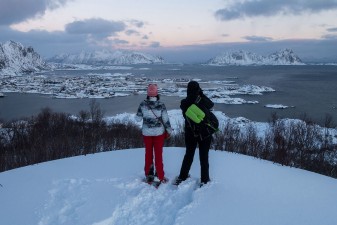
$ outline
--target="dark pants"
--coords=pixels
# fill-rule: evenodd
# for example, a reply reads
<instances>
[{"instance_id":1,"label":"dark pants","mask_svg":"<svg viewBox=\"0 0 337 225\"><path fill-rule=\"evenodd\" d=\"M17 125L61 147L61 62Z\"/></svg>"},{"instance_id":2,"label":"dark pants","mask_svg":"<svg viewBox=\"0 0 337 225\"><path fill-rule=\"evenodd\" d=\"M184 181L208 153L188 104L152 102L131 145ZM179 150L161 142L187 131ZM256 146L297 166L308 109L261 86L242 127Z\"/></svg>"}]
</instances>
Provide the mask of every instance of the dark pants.
<instances>
[{"instance_id":1,"label":"dark pants","mask_svg":"<svg viewBox=\"0 0 337 225\"><path fill-rule=\"evenodd\" d=\"M193 162L195 151L198 144L199 148L199 153L201 172L201 181L202 183L206 183L210 180L209 175L209 162L208 158L211 141L212 138L210 137L207 138L202 140L201 141L199 137L194 137L193 133L191 132L186 132L185 135L186 152L183 160L180 172L179 178L183 180L187 179L189 172L190 169Z\"/></svg>"}]
</instances>

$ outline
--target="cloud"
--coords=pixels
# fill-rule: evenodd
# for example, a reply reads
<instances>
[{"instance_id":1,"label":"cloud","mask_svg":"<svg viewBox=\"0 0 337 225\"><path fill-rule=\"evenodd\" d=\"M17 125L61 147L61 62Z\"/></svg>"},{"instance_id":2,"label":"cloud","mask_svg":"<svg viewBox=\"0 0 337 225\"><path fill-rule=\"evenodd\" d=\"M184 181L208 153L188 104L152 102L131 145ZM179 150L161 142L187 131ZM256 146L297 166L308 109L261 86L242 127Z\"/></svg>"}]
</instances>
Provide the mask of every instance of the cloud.
<instances>
[{"instance_id":1,"label":"cloud","mask_svg":"<svg viewBox=\"0 0 337 225\"><path fill-rule=\"evenodd\" d=\"M93 19L89 19L78 21L77 21L70 23L65 26L65 31L70 34L88 34L100 36L103 35L113 35L118 32L122 31L126 29L126 26L124 22L116 21L110 21L98 18L91 18Z\"/></svg>"},{"instance_id":2,"label":"cloud","mask_svg":"<svg viewBox=\"0 0 337 225\"><path fill-rule=\"evenodd\" d=\"M126 30L125 33L125 34L129 36L133 35L137 35L137 36L141 34L139 32L135 30L129 29L130 30Z\"/></svg>"},{"instance_id":3,"label":"cloud","mask_svg":"<svg viewBox=\"0 0 337 225\"><path fill-rule=\"evenodd\" d=\"M9 25L21 22L35 17L44 15L45 11L49 9L49 10L53 10L60 7L64 6L68 2L73 0L20 0L22 1L16 0L0 0L0 25Z\"/></svg>"},{"instance_id":4,"label":"cloud","mask_svg":"<svg viewBox=\"0 0 337 225\"><path fill-rule=\"evenodd\" d=\"M243 38L249 41L255 42L259 42L272 41L273 39L269 37L257 36L247 36L243 37Z\"/></svg>"},{"instance_id":5,"label":"cloud","mask_svg":"<svg viewBox=\"0 0 337 225\"><path fill-rule=\"evenodd\" d=\"M222 21L226 21L238 19L248 17L265 16L270 17L278 14L291 15L297 15L302 14L306 12L315 13L328 10L337 9L337 0L328 0L320 1L316 0L314 1L292 0L272 0L274 1L266 0L254 0L252 1L238 2L226 8L220 9L215 12L215 17Z\"/></svg>"},{"instance_id":6,"label":"cloud","mask_svg":"<svg viewBox=\"0 0 337 225\"><path fill-rule=\"evenodd\" d=\"M55 54L76 52L80 51L84 49L89 49L93 47L88 43L86 35L70 35L62 31L50 32L42 30L32 30L28 32L23 32L15 30L5 26L0 26L0 42L3 43L7 41L11 40L22 43L25 46L31 46L40 54L45 57L50 57Z\"/></svg>"},{"instance_id":7,"label":"cloud","mask_svg":"<svg viewBox=\"0 0 337 225\"><path fill-rule=\"evenodd\" d=\"M330 32L337 32L337 27L333 27L335 28L328 28L327 31Z\"/></svg>"},{"instance_id":8,"label":"cloud","mask_svg":"<svg viewBox=\"0 0 337 225\"><path fill-rule=\"evenodd\" d=\"M129 42L125 40L119 39L115 39L112 41L114 44L121 45L128 44Z\"/></svg>"},{"instance_id":9,"label":"cloud","mask_svg":"<svg viewBox=\"0 0 337 225\"><path fill-rule=\"evenodd\" d=\"M152 48L156 48L160 47L160 42L153 42L148 46Z\"/></svg>"},{"instance_id":10,"label":"cloud","mask_svg":"<svg viewBox=\"0 0 337 225\"><path fill-rule=\"evenodd\" d=\"M337 34L325 34L327 35L323 35L322 38L324 39L337 40Z\"/></svg>"},{"instance_id":11,"label":"cloud","mask_svg":"<svg viewBox=\"0 0 337 225\"><path fill-rule=\"evenodd\" d=\"M302 40L262 41L217 43L200 45L192 45L172 47L166 47L160 46L160 42L153 42L149 45L147 41L142 46L145 52L152 53L164 57L167 62L176 62L193 63L204 62L224 51L231 50L247 50L258 54L267 55L281 49L290 48L296 53L306 62L337 62L336 48L337 44L337 37L331 36L327 36L323 39ZM6 26L0 26L0 42L2 43L11 40L19 42L26 46L31 46L43 57L48 58L61 53L78 53L82 51L89 51L101 49L108 49L121 48L125 47L130 49L129 42L119 39L102 39L88 40L88 34L70 34L63 31L51 32L39 30L32 30L28 32L23 32L12 29Z\"/></svg>"},{"instance_id":12,"label":"cloud","mask_svg":"<svg viewBox=\"0 0 337 225\"><path fill-rule=\"evenodd\" d=\"M27 32L16 30L4 25L0 27L0 42L5 42L11 40L21 43L26 46L32 46L38 53L47 58L59 53L76 53L82 51L87 51L96 50L102 48L114 48L114 46L125 46L129 44L129 41L111 37L115 36L116 38L117 33L127 30L127 27L124 22L103 20L104 19L86 19L88 20L77 21L67 24L65 31L57 31L51 32L43 30L31 30ZM137 31L134 32L129 28L129 34L133 33L137 35Z\"/></svg>"},{"instance_id":13,"label":"cloud","mask_svg":"<svg viewBox=\"0 0 337 225\"><path fill-rule=\"evenodd\" d=\"M16 30L10 28L5 26L0 26L0 42L5 42L9 40L17 41L28 45L32 45L37 46L45 44L54 45L52 44L63 43L68 43L72 45L76 42L81 42L85 40L87 36L83 35L69 35L62 31L49 32L44 30L31 30L28 32L23 32ZM31 43L33 44L28 44Z\"/></svg>"},{"instance_id":14,"label":"cloud","mask_svg":"<svg viewBox=\"0 0 337 225\"><path fill-rule=\"evenodd\" d=\"M129 21L130 23L131 24L134 26L137 26L135 27L139 28L143 27L145 23L142 21L136 20L133 20Z\"/></svg>"},{"instance_id":15,"label":"cloud","mask_svg":"<svg viewBox=\"0 0 337 225\"><path fill-rule=\"evenodd\" d=\"M268 55L282 49L289 48L293 50L304 62L337 62L337 57L335 51L337 44L337 39L307 39L303 40L288 40L264 42L239 42L217 43L198 45L187 45L183 46L154 48L148 50L148 52L162 56L168 62L200 63L204 63L211 58L227 51L242 50L253 52L262 55Z\"/></svg>"}]
</instances>

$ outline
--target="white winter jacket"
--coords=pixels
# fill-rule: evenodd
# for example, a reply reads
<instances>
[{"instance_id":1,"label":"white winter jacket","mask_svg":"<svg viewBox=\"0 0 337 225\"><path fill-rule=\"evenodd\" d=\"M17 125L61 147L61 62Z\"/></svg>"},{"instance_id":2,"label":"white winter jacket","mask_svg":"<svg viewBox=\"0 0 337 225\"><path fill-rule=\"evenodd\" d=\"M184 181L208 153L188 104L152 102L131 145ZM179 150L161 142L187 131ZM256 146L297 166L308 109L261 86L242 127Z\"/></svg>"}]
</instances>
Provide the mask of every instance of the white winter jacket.
<instances>
[{"instance_id":1,"label":"white winter jacket","mask_svg":"<svg viewBox=\"0 0 337 225\"><path fill-rule=\"evenodd\" d=\"M163 134L165 130L170 134L171 134L172 130L169 119L167 111L165 106L163 102L158 101L156 97L150 97L149 100L145 100L141 102L138 108L136 115L136 121L141 122L139 121L143 120L142 130L142 134L145 136L158 136Z\"/></svg>"}]
</instances>

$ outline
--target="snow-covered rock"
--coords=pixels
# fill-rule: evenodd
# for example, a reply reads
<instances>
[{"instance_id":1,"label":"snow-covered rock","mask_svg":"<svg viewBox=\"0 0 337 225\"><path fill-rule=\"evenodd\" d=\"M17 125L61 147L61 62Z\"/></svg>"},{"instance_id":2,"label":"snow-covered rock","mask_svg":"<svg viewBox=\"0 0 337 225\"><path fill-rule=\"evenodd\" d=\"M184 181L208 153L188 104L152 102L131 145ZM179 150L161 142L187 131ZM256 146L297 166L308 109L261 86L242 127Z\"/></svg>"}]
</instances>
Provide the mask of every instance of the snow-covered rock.
<instances>
[{"instance_id":1,"label":"snow-covered rock","mask_svg":"<svg viewBox=\"0 0 337 225\"><path fill-rule=\"evenodd\" d=\"M207 64L214 65L247 65L262 64L263 60L263 57L250 52L248 52L240 50L241 51L233 52L225 52L220 55L213 58L208 61Z\"/></svg>"},{"instance_id":2,"label":"snow-covered rock","mask_svg":"<svg viewBox=\"0 0 337 225\"><path fill-rule=\"evenodd\" d=\"M299 57L290 49L286 49L274 53L270 55L265 59L266 63L266 64L277 65L304 65Z\"/></svg>"},{"instance_id":3,"label":"snow-covered rock","mask_svg":"<svg viewBox=\"0 0 337 225\"><path fill-rule=\"evenodd\" d=\"M137 64L161 64L164 62L163 58L140 52L120 50L114 52L106 50L100 50L102 51L86 52L83 51L79 54L63 54L57 55L49 59L48 61L57 63L76 64L105 65L114 65Z\"/></svg>"},{"instance_id":4,"label":"snow-covered rock","mask_svg":"<svg viewBox=\"0 0 337 225\"><path fill-rule=\"evenodd\" d=\"M240 50L240 51L225 52L209 60L206 64L211 65L304 65L300 58L290 49L286 49L273 53L268 56L264 56L258 55L254 53L249 52Z\"/></svg>"},{"instance_id":5,"label":"snow-covered rock","mask_svg":"<svg viewBox=\"0 0 337 225\"><path fill-rule=\"evenodd\" d=\"M293 108L296 106L288 106L280 104L267 104L263 107L269 108L280 109Z\"/></svg>"},{"instance_id":6,"label":"snow-covered rock","mask_svg":"<svg viewBox=\"0 0 337 225\"><path fill-rule=\"evenodd\" d=\"M9 41L3 44L0 43L0 75L16 75L18 74L36 72L42 70L49 69L49 67L45 61L41 57L38 53L36 53L32 47L25 47L20 43L19 43L13 41Z\"/></svg>"}]
</instances>

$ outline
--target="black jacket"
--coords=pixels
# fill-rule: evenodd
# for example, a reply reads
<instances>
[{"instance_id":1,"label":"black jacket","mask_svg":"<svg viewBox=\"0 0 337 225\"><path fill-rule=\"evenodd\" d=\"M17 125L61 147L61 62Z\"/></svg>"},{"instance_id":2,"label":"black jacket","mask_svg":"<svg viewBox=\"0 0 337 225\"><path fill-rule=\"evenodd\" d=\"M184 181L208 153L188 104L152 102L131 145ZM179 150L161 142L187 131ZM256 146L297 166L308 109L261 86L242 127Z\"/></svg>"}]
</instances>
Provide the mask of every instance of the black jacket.
<instances>
[{"instance_id":1,"label":"black jacket","mask_svg":"<svg viewBox=\"0 0 337 225\"><path fill-rule=\"evenodd\" d=\"M192 132L195 137L201 137L201 139L202 139L204 135L202 131L203 127L199 124L194 123L193 121L187 118L185 114L187 110L192 104L196 104L199 108L205 112L209 111L214 105L214 103L206 96L200 91L201 92L197 95L190 95L186 98L182 100L181 99L181 103L180 107L182 111L183 115L185 119L185 131L186 133L190 133ZM198 98L199 95L200 97L200 101L196 102Z\"/></svg>"}]
</instances>

